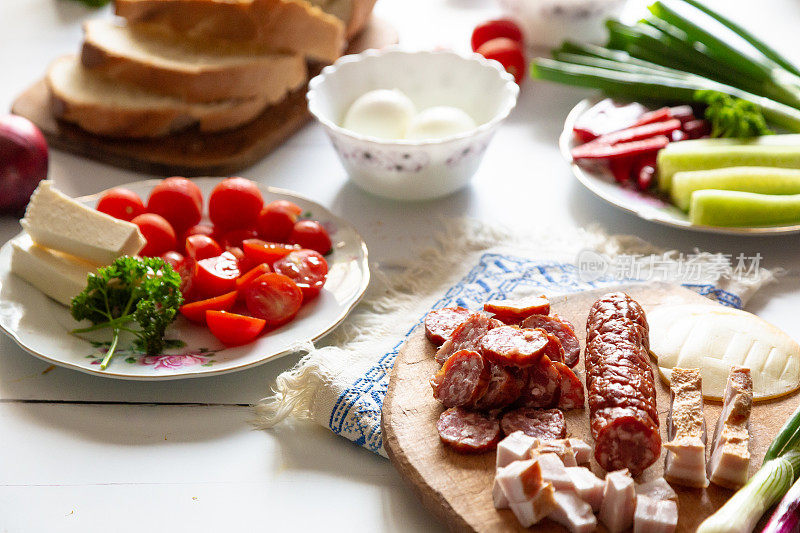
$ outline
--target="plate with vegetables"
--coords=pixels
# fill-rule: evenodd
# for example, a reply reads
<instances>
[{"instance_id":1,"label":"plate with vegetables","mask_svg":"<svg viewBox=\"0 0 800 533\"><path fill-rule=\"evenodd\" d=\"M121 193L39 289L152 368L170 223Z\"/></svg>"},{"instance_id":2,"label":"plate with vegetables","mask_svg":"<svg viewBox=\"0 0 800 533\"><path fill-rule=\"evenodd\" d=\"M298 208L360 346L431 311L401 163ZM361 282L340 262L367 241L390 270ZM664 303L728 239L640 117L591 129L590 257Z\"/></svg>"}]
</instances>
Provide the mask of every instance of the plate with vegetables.
<instances>
[{"instance_id":1,"label":"plate with vegetables","mask_svg":"<svg viewBox=\"0 0 800 533\"><path fill-rule=\"evenodd\" d=\"M318 339L340 324L361 298L370 280L366 245L353 226L312 201L285 190L264 186L242 178L170 178L133 183L73 200L43 181L33 196L22 223L24 231L0 248L0 327L26 351L50 363L100 376L136 380L159 380L208 376L246 369L291 352L304 343Z\"/></svg>"}]
</instances>

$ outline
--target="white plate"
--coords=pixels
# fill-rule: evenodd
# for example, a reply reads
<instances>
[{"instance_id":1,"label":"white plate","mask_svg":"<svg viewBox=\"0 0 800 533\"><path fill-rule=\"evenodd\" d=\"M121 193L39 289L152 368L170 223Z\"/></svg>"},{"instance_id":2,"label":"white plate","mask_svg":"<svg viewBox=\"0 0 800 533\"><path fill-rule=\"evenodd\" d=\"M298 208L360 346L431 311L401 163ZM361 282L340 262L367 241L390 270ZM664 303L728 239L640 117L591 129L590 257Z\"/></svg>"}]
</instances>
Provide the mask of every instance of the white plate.
<instances>
[{"instance_id":1,"label":"white plate","mask_svg":"<svg viewBox=\"0 0 800 533\"><path fill-rule=\"evenodd\" d=\"M800 225L791 225L760 227L723 227L696 225L691 224L687 214L668 202L652 195L618 185L609 172L601 169L592 169L580 166L573 162L570 151L577 143L573 135L573 126L581 115L599 101L594 99L585 99L576 105L568 115L559 142L559 147L563 157L571 164L572 171L579 181L597 196L621 209L632 213L646 220L678 228L704 232L737 235L782 235L800 232Z\"/></svg>"},{"instance_id":2,"label":"white plate","mask_svg":"<svg viewBox=\"0 0 800 533\"><path fill-rule=\"evenodd\" d=\"M328 280L318 298L304 306L292 322L262 335L252 343L236 347L225 347L204 327L191 324L180 315L167 332L167 338L182 341L186 345L166 350L164 354L150 357L132 350L130 339L122 341L108 368L102 372L99 368L102 347L68 333L76 326L67 309L10 272L10 242L0 248L0 327L26 351L39 358L53 364L104 377L135 380L162 380L215 375L249 368L289 353L299 343L318 339L340 324L361 298L369 282L367 248L362 238L351 225L314 202L284 190L260 186L265 202L286 198L296 203L329 230L334 247L333 253L327 257L329 264ZM151 180L124 185L146 199L150 190L161 180ZM195 178L194 182L199 186L205 200L220 178ZM77 199L94 208L102 192ZM94 341L109 340L107 336L93 337Z\"/></svg>"}]
</instances>

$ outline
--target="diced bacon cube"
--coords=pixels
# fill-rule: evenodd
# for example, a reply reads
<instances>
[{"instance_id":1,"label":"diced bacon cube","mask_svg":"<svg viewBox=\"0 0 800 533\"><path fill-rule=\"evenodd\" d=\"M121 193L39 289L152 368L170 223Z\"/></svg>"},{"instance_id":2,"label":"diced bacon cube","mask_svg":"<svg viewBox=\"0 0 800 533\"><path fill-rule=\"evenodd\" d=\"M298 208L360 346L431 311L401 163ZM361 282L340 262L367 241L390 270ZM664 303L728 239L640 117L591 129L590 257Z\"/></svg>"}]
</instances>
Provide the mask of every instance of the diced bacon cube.
<instances>
[{"instance_id":1,"label":"diced bacon cube","mask_svg":"<svg viewBox=\"0 0 800 533\"><path fill-rule=\"evenodd\" d=\"M634 482L627 469L607 473L603 495L603 500L600 507L599 516L600 521L604 524L610 533L617 533L627 530L633 524L636 496Z\"/></svg>"},{"instance_id":2,"label":"diced bacon cube","mask_svg":"<svg viewBox=\"0 0 800 533\"><path fill-rule=\"evenodd\" d=\"M592 471L585 467L567 467L566 471L573 483L575 487L576 494L584 501L595 511L599 510L602 502L605 482L596 476Z\"/></svg>"},{"instance_id":3,"label":"diced bacon cube","mask_svg":"<svg viewBox=\"0 0 800 533\"><path fill-rule=\"evenodd\" d=\"M509 509L509 501L504 492L501 486L497 481L496 478L493 483L492 494L494 505L496 509Z\"/></svg>"},{"instance_id":4,"label":"diced bacon cube","mask_svg":"<svg viewBox=\"0 0 800 533\"><path fill-rule=\"evenodd\" d=\"M571 479L567 473L564 464L556 454L552 453L546 453L538 454L535 448L531 453L535 455L534 460L539 464L542 478L546 482L551 482L556 490L571 491L575 489Z\"/></svg>"},{"instance_id":5,"label":"diced bacon cube","mask_svg":"<svg viewBox=\"0 0 800 533\"><path fill-rule=\"evenodd\" d=\"M575 438L569 438L568 440L574 452L576 461L580 465L589 463L592 452L592 447L583 440Z\"/></svg>"},{"instance_id":6,"label":"diced bacon cube","mask_svg":"<svg viewBox=\"0 0 800 533\"><path fill-rule=\"evenodd\" d=\"M643 496L638 496L636 506L634 520L634 533L672 533L676 530L678 519L678 514L677 503L672 500L663 500L659 501Z\"/></svg>"},{"instance_id":7,"label":"diced bacon cube","mask_svg":"<svg viewBox=\"0 0 800 533\"><path fill-rule=\"evenodd\" d=\"M584 501L574 492L556 491L554 495L555 509L550 513L549 518L554 521L562 525L572 533L589 533L595 530L597 526L597 521L589 504Z\"/></svg>"},{"instance_id":8,"label":"diced bacon cube","mask_svg":"<svg viewBox=\"0 0 800 533\"><path fill-rule=\"evenodd\" d=\"M568 439L559 439L557 440L543 440L531 449L532 456L536 454L555 453L566 467L577 466L576 456Z\"/></svg>"},{"instance_id":9,"label":"diced bacon cube","mask_svg":"<svg viewBox=\"0 0 800 533\"><path fill-rule=\"evenodd\" d=\"M495 480L497 484L499 484L507 498L511 502L522 502L531 498L541 488L543 481L541 465L535 460L530 459L522 461L516 461L504 467L497 469Z\"/></svg>"},{"instance_id":10,"label":"diced bacon cube","mask_svg":"<svg viewBox=\"0 0 800 533\"><path fill-rule=\"evenodd\" d=\"M530 451L532 447L538 444L538 439L527 435L521 431L515 431L499 442L497 448L496 467L498 468L506 466L515 461L524 460L530 458Z\"/></svg>"},{"instance_id":11,"label":"diced bacon cube","mask_svg":"<svg viewBox=\"0 0 800 533\"><path fill-rule=\"evenodd\" d=\"M517 502L509 501L509 506L512 511L522 526L526 528L535 524L550 514L555 509L554 490L552 484L546 483L530 498L521 502Z\"/></svg>"},{"instance_id":12,"label":"diced bacon cube","mask_svg":"<svg viewBox=\"0 0 800 533\"><path fill-rule=\"evenodd\" d=\"M638 484L636 485L635 490L637 497L642 496L658 501L665 500L677 500L677 494L667 481L662 476L646 483Z\"/></svg>"}]
</instances>

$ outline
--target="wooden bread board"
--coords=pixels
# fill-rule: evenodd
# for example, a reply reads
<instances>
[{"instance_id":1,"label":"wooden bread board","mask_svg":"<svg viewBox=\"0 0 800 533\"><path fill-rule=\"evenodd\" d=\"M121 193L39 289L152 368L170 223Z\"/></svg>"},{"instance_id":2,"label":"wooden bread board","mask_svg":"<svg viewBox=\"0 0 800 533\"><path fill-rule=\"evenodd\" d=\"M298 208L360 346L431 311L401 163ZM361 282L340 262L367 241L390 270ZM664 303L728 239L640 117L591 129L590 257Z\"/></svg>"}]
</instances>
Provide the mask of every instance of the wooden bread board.
<instances>
[{"instance_id":1,"label":"wooden bread board","mask_svg":"<svg viewBox=\"0 0 800 533\"><path fill-rule=\"evenodd\" d=\"M230 175L259 161L291 136L311 118L306 101L307 84L290 94L281 102L265 109L255 120L233 130L204 134L193 128L164 137L138 140L110 138L88 133L76 126L56 119L51 110L48 90L43 79L39 80L23 92L12 105L12 113L28 118L42 131L50 147L130 170L157 175L201 176L206 175ZM398 43L398 33L389 23L373 18L364 29L350 43L346 53L356 53L372 48L379 48ZM319 73L322 66L309 66L309 79Z\"/></svg>"},{"instance_id":2,"label":"wooden bread board","mask_svg":"<svg viewBox=\"0 0 800 533\"><path fill-rule=\"evenodd\" d=\"M443 408L432 396L429 378L440 368L433 358L435 347L425 339L424 327L418 327L399 351L390 380L382 411L382 427L385 450L396 468L409 483L424 505L454 531L524 531L510 510L494 509L491 492L495 469L495 452L472 456L456 453L441 444L435 427ZM787 418L791 416L800 399L796 393L779 399L755 404L751 416L751 475L757 470L769 445ZM679 515L678 532L693 532L702 521L716 510L732 495L732 491L712 485L705 489L694 489L673 485L679 496ZM680 286L660 283L620 287L649 311L663 304L702 303L714 306L718 304ZM585 326L588 313L595 300L611 290L606 289L551 298L552 310L573 323L582 346L585 346ZM565 412L568 436L580 438L593 445L588 422L588 408ZM665 419L670 403L669 386L657 377L657 400L662 438L666 442ZM709 444L721 409L721 403L705 401L705 413ZM636 480L643 482L663 475L665 451L662 447L662 457ZM537 532L562 532L567 530L553 522L545 520L533 527ZM591 469L602 478L605 473L592 458ZM576 369L585 384L583 357L581 353L581 360ZM652 363L654 374L658 376L657 367ZM606 531L602 524L597 531Z\"/></svg>"}]
</instances>

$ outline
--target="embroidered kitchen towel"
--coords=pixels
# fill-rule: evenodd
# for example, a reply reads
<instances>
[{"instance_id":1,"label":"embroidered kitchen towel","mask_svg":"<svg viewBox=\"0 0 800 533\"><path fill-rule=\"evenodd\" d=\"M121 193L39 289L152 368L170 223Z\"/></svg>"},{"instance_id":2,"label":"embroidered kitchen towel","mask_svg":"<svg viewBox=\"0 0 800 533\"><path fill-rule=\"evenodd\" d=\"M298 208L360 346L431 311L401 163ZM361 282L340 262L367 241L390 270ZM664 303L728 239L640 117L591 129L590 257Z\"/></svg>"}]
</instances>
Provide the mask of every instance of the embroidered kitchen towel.
<instances>
[{"instance_id":1,"label":"embroidered kitchen towel","mask_svg":"<svg viewBox=\"0 0 800 533\"><path fill-rule=\"evenodd\" d=\"M599 230L559 229L548 228L528 233L515 232L469 220L447 220L435 247L422 251L406 265L373 265L373 281L362 303L334 333L325 339L326 347L315 347L310 343L298 349L306 353L294 368L278 376L271 395L255 405L257 427L270 428L287 417L311 419L363 447L385 456L380 427L381 409L394 360L402 343L422 322L428 310L456 305L474 309L491 299L540 294L555 295L617 285L625 282L655 280L677 282L725 305L740 308L757 289L772 278L772 273L759 267L758 258L733 258L716 254L663 252L634 236L608 236Z\"/></svg>"}]
</instances>

